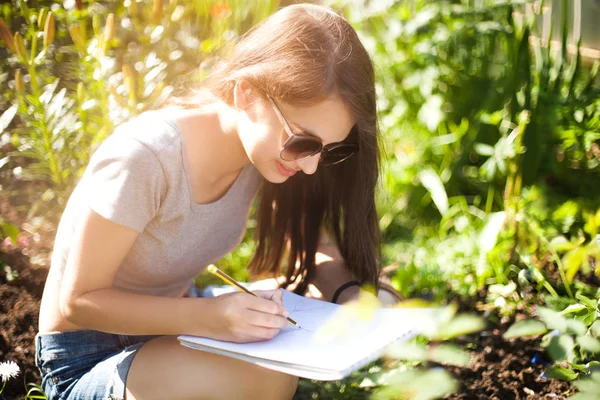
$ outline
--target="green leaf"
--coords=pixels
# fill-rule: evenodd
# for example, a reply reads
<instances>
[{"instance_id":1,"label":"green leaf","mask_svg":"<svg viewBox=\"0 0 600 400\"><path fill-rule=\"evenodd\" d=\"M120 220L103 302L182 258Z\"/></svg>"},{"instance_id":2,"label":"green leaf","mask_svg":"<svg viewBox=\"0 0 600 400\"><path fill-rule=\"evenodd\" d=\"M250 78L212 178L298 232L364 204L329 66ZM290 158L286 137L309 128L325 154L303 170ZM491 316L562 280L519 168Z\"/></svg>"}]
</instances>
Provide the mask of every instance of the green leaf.
<instances>
[{"instance_id":1,"label":"green leaf","mask_svg":"<svg viewBox=\"0 0 600 400\"><path fill-rule=\"evenodd\" d=\"M9 237L15 244L17 241L17 239L19 235L19 231L18 227L14 224L6 222L2 222L4 223L0 223L4 237Z\"/></svg>"},{"instance_id":2,"label":"green leaf","mask_svg":"<svg viewBox=\"0 0 600 400\"><path fill-rule=\"evenodd\" d=\"M562 311L561 312L560 314L563 315L570 313L575 313L582 310L586 309L586 306L580 303L576 303L578 304L574 304L570 305Z\"/></svg>"},{"instance_id":3,"label":"green leaf","mask_svg":"<svg viewBox=\"0 0 600 400\"><path fill-rule=\"evenodd\" d=\"M482 254L486 254L493 249L496 244L498 236L506 219L506 216L505 212L498 212L490 215L488 220L486 224L482 230L479 239L479 244L480 250Z\"/></svg>"},{"instance_id":4,"label":"green leaf","mask_svg":"<svg viewBox=\"0 0 600 400\"><path fill-rule=\"evenodd\" d=\"M577 335L585 335L587 328L585 324L579 320L575 319L568 319L566 320L567 328L567 332Z\"/></svg>"},{"instance_id":5,"label":"green leaf","mask_svg":"<svg viewBox=\"0 0 600 400\"><path fill-rule=\"evenodd\" d=\"M420 122L428 128L431 132L435 132L437 128L440 123L444 118L444 113L441 109L444 101L443 97L439 95L431 95L428 99L421 107L418 113L418 118Z\"/></svg>"},{"instance_id":6,"label":"green leaf","mask_svg":"<svg viewBox=\"0 0 600 400\"><path fill-rule=\"evenodd\" d=\"M550 243L550 247L557 251L558 252L562 252L572 250L574 246L575 245L566 238L566 237L561 235L561 236L554 237Z\"/></svg>"},{"instance_id":7,"label":"green leaf","mask_svg":"<svg viewBox=\"0 0 600 400\"><path fill-rule=\"evenodd\" d=\"M446 191L444 186L440 178L432 169L427 169L421 172L420 172L418 176L422 184L429 192L432 198L432 199L439 211L442 216L448 212L448 199Z\"/></svg>"},{"instance_id":8,"label":"green leaf","mask_svg":"<svg viewBox=\"0 0 600 400\"><path fill-rule=\"evenodd\" d=\"M596 394L576 393L576 394L570 397L569 396L569 400L598 400L598 396Z\"/></svg>"},{"instance_id":9,"label":"green leaf","mask_svg":"<svg viewBox=\"0 0 600 400\"><path fill-rule=\"evenodd\" d=\"M4 132L4 131L8 126L11 122L16 114L18 107L17 105L13 105L5 111L4 112L0 117L0 133Z\"/></svg>"},{"instance_id":10,"label":"green leaf","mask_svg":"<svg viewBox=\"0 0 600 400\"><path fill-rule=\"evenodd\" d=\"M555 336L551 338L550 343L548 347L548 352L553 361L558 361L564 361L562 360L572 361L574 357L574 341L572 337L568 335L561 335L559 336Z\"/></svg>"},{"instance_id":11,"label":"green leaf","mask_svg":"<svg viewBox=\"0 0 600 400\"><path fill-rule=\"evenodd\" d=\"M515 282L514 281L510 281L507 285L497 284L489 285L488 290L490 294L495 294L499 295L503 297L507 297L513 293L514 293L517 288L517 286Z\"/></svg>"},{"instance_id":12,"label":"green leaf","mask_svg":"<svg viewBox=\"0 0 600 400\"><path fill-rule=\"evenodd\" d=\"M545 374L547 377L561 380L566 381L570 381L578 377L578 373L568 369L554 366L546 368Z\"/></svg>"},{"instance_id":13,"label":"green leaf","mask_svg":"<svg viewBox=\"0 0 600 400\"><path fill-rule=\"evenodd\" d=\"M469 363L472 357L466 352L457 346L449 344L441 344L441 345L431 348L429 358L436 362L462 367L466 367Z\"/></svg>"},{"instance_id":14,"label":"green leaf","mask_svg":"<svg viewBox=\"0 0 600 400\"><path fill-rule=\"evenodd\" d=\"M391 345L386 354L390 357L397 359L405 360L418 361L423 361L427 360L427 350L425 345L420 343L412 342L401 342Z\"/></svg>"},{"instance_id":15,"label":"green leaf","mask_svg":"<svg viewBox=\"0 0 600 400\"><path fill-rule=\"evenodd\" d=\"M567 328L566 319L559 313L555 311L548 308L542 307L538 307L536 315L537 314L546 325L549 329L553 329L557 330L561 332L565 332Z\"/></svg>"},{"instance_id":16,"label":"green leaf","mask_svg":"<svg viewBox=\"0 0 600 400\"><path fill-rule=\"evenodd\" d=\"M537 320L529 319L516 322L504 333L503 337L506 338L522 337L533 336L543 334L547 332L545 324Z\"/></svg>"},{"instance_id":17,"label":"green leaf","mask_svg":"<svg viewBox=\"0 0 600 400\"><path fill-rule=\"evenodd\" d=\"M580 248L575 248L566 253L563 259L563 263L566 269L566 277L568 282L572 282L573 278L579 270L585 259L587 255L585 248L579 247Z\"/></svg>"},{"instance_id":18,"label":"green leaf","mask_svg":"<svg viewBox=\"0 0 600 400\"><path fill-rule=\"evenodd\" d=\"M482 318L478 316L466 314L459 314L446 325L442 327L439 334L441 339L448 339L471 333L480 331L485 328L486 324Z\"/></svg>"},{"instance_id":19,"label":"green leaf","mask_svg":"<svg viewBox=\"0 0 600 400\"><path fill-rule=\"evenodd\" d=\"M599 382L592 379L582 379L574 383L574 387L575 386L582 392L586 394L592 395L593 394L597 396L596 399L600 396L600 387Z\"/></svg>"},{"instance_id":20,"label":"green leaf","mask_svg":"<svg viewBox=\"0 0 600 400\"><path fill-rule=\"evenodd\" d=\"M578 336L577 338L577 342L581 347L584 350L593 353L600 353L600 340L594 338L590 336Z\"/></svg>"},{"instance_id":21,"label":"green leaf","mask_svg":"<svg viewBox=\"0 0 600 400\"><path fill-rule=\"evenodd\" d=\"M481 122L485 124L496 125L498 125L502 120L503 119L506 112L505 110L500 110L493 113L488 113L482 112L480 118Z\"/></svg>"},{"instance_id":22,"label":"green leaf","mask_svg":"<svg viewBox=\"0 0 600 400\"><path fill-rule=\"evenodd\" d=\"M597 336L600 337L600 320L597 320L591 324L590 328L593 333Z\"/></svg>"},{"instance_id":23,"label":"green leaf","mask_svg":"<svg viewBox=\"0 0 600 400\"><path fill-rule=\"evenodd\" d=\"M591 361L586 364L585 365L587 369L587 373L588 372L593 369L596 371L598 371L598 369L596 368L600 367L600 361ZM594 377L595 375L599 384L600 384L600 373L596 373L598 374L596 376L595 373L592 373L592 378L595 379Z\"/></svg>"},{"instance_id":24,"label":"green leaf","mask_svg":"<svg viewBox=\"0 0 600 400\"><path fill-rule=\"evenodd\" d=\"M585 365L574 363L568 363L568 364L574 371L578 371L585 374L586 372L587 374L588 370Z\"/></svg>"},{"instance_id":25,"label":"green leaf","mask_svg":"<svg viewBox=\"0 0 600 400\"><path fill-rule=\"evenodd\" d=\"M484 156L490 156L494 154L494 148L491 146L486 144L478 143L473 144L473 148L477 154Z\"/></svg>"},{"instance_id":26,"label":"green leaf","mask_svg":"<svg viewBox=\"0 0 600 400\"><path fill-rule=\"evenodd\" d=\"M598 301L594 300L591 299L579 293L576 293L576 298L580 300L583 304L590 308L590 309L595 310L598 308Z\"/></svg>"},{"instance_id":27,"label":"green leaf","mask_svg":"<svg viewBox=\"0 0 600 400\"><path fill-rule=\"evenodd\" d=\"M597 313L594 309L594 311L590 311L590 312L581 317L578 317L578 319L580 319L584 325L588 326L592 325L597 318Z\"/></svg>"},{"instance_id":28,"label":"green leaf","mask_svg":"<svg viewBox=\"0 0 600 400\"><path fill-rule=\"evenodd\" d=\"M459 387L457 382L446 370L435 370L421 371L415 370L397 371L393 376L389 377L388 384L375 392L371 398L375 400L385 400L393 398L409 398L412 400L432 400L440 398L457 391Z\"/></svg>"}]
</instances>

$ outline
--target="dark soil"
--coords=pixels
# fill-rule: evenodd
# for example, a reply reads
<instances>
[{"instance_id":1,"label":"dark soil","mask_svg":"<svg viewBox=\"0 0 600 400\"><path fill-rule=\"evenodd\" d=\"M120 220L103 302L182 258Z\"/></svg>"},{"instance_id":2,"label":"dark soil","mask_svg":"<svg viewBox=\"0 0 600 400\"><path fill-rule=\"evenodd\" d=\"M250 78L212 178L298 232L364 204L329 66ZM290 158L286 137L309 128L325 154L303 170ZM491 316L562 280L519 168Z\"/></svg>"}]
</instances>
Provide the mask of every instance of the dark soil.
<instances>
[{"instance_id":1,"label":"dark soil","mask_svg":"<svg viewBox=\"0 0 600 400\"><path fill-rule=\"evenodd\" d=\"M0 314L0 362L11 361L17 363L20 368L21 372L17 378L9 380L2 396L8 399L24 398L26 383L40 383L40 374L34 362L35 357L34 338L37 330L40 301L47 272L47 268L34 267L30 265L26 256L16 250L12 252L0 252ZM17 278L9 282L2 268L7 265L18 274Z\"/></svg>"},{"instance_id":2,"label":"dark soil","mask_svg":"<svg viewBox=\"0 0 600 400\"><path fill-rule=\"evenodd\" d=\"M461 385L457 393L444 397L449 400L472 400L485 399L496 400L531 399L566 399L575 392L573 386L566 382L545 378L543 374L546 369L543 349L538 346L539 338L533 339L505 339L501 336L503 332L500 328L463 338L457 342L471 351L475 357L468 368L450 367L446 366L447 370L457 378Z\"/></svg>"}]
</instances>

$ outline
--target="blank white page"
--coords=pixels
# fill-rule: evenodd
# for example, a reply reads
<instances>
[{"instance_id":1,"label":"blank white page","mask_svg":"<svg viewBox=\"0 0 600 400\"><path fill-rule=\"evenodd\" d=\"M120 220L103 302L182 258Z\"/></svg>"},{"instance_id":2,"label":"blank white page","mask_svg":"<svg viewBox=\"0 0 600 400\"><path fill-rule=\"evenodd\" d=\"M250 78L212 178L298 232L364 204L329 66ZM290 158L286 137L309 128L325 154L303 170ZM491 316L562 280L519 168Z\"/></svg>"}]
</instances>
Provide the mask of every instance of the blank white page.
<instances>
[{"instance_id":1,"label":"blank white page","mask_svg":"<svg viewBox=\"0 0 600 400\"><path fill-rule=\"evenodd\" d=\"M344 370L377 352L397 339L411 333L418 325L422 315L417 309L376 309L373 317L368 320L355 319L341 323L340 329L333 338L324 342L322 337L315 336L316 331L326 324L342 306L322 301L306 298L283 290L283 302L291 318L298 322L300 329L287 324L272 340L254 343L234 343L193 336L179 336L180 340L237 353L257 358L323 369Z\"/></svg>"}]
</instances>

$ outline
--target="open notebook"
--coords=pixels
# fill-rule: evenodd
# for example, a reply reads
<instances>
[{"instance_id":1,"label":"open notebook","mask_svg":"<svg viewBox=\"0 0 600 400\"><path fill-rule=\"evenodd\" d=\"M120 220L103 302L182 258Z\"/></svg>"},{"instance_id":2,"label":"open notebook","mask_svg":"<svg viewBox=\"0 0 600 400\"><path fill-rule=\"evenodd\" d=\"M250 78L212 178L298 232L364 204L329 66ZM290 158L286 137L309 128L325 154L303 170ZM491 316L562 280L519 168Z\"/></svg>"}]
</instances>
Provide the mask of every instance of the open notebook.
<instances>
[{"instance_id":1,"label":"open notebook","mask_svg":"<svg viewBox=\"0 0 600 400\"><path fill-rule=\"evenodd\" d=\"M419 322L431 310L425 309L376 309L370 318L347 318L348 313L341 314L344 306L307 298L283 290L283 302L291 317L298 322L300 328L289 325L283 329L271 340L253 343L234 343L187 335L179 336L180 344L191 348L241 359L271 369L306 378L320 380L336 380L341 379L384 354L387 346L399 340L408 339L416 335Z\"/></svg>"}]
</instances>

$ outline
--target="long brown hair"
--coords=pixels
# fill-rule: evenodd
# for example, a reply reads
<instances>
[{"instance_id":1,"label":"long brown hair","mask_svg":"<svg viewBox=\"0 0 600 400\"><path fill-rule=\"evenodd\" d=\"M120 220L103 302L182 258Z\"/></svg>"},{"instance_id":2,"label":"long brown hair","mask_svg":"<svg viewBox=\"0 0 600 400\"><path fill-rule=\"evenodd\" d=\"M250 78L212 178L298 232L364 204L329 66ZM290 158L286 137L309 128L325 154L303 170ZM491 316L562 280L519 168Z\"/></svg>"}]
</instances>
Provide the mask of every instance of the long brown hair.
<instances>
[{"instance_id":1,"label":"long brown hair","mask_svg":"<svg viewBox=\"0 0 600 400\"><path fill-rule=\"evenodd\" d=\"M333 95L339 96L356 122L353 134L359 142L359 152L340 164L318 168L314 175L297 174L282 184L264 183L257 210L257 249L250 266L254 272L268 272L280 273L282 261L287 256L285 287L300 277L295 293L304 293L315 274L315 258L320 232L323 225L336 242L348 267L359 281L377 287L380 269L379 229L375 205L375 191L379 170L379 155L374 74L372 62L356 33L346 20L327 7L308 4L300 4L284 7L247 33L234 46L231 52L192 95L172 100L168 103L191 107L206 98L206 92L232 105L235 83L241 79L258 92L294 105L313 105Z\"/></svg>"}]
</instances>

